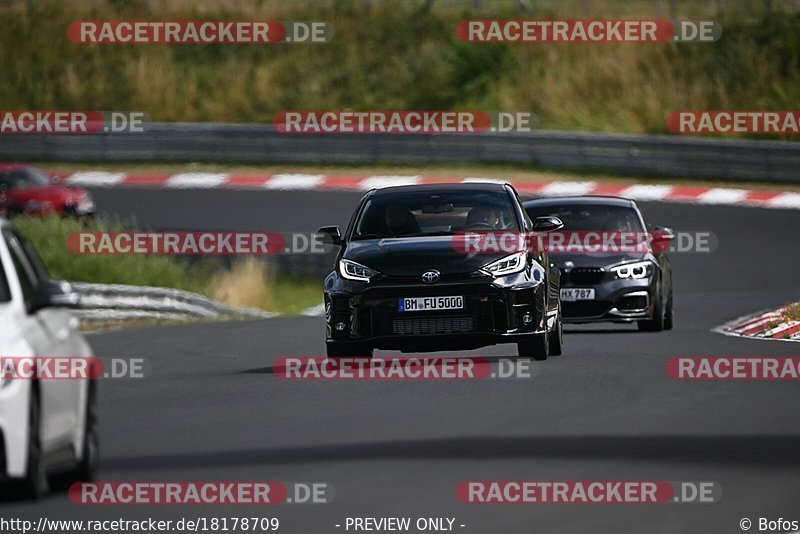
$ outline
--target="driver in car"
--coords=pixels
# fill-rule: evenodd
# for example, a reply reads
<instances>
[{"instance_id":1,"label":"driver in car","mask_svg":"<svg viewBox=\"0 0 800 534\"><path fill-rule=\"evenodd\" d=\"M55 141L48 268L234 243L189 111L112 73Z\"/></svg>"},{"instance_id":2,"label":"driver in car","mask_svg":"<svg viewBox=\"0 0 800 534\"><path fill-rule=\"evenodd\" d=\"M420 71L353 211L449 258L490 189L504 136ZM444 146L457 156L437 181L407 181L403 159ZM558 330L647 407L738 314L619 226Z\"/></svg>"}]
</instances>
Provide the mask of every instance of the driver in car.
<instances>
[{"instance_id":1,"label":"driver in car","mask_svg":"<svg viewBox=\"0 0 800 534\"><path fill-rule=\"evenodd\" d=\"M493 208L485 206L478 206L471 209L467 216L466 225L466 229L485 229L496 230L501 228L501 222L499 213Z\"/></svg>"}]
</instances>

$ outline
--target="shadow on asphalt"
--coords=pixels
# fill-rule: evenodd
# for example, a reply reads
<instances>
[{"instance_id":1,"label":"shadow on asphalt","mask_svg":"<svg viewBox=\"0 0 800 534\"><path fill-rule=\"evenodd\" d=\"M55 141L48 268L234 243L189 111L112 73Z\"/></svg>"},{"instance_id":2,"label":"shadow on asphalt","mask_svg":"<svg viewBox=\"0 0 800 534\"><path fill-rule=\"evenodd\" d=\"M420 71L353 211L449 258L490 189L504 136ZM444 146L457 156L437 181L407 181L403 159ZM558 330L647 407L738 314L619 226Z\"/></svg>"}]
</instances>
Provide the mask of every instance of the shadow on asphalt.
<instances>
[{"instance_id":1,"label":"shadow on asphalt","mask_svg":"<svg viewBox=\"0 0 800 534\"><path fill-rule=\"evenodd\" d=\"M477 460L539 459L564 460L621 460L764 466L782 469L800 467L800 436L749 436L745 435L715 436L708 435L692 436L649 435L630 437L604 436L502 437L476 437L378 442L359 442L330 445L246 449L212 452L180 452L151 456L118 456L103 459L101 468L107 472L129 472L183 468L229 467L255 465L378 460L472 459Z\"/></svg>"},{"instance_id":2,"label":"shadow on asphalt","mask_svg":"<svg viewBox=\"0 0 800 534\"><path fill-rule=\"evenodd\" d=\"M501 356L483 356L455 355L453 356L446 356L447 359L456 358L472 358L479 359L488 363L496 363L502 360L507 361L514 361L519 359L517 355ZM242 371L235 374L271 374L282 373L286 371L285 367L268 366L266 367L255 368ZM444 357L432 355L424 356L416 355L412 356L408 355L404 355L400 358L434 359ZM388 360L391 357L382 357ZM558 356L551 356L554 358L558 358ZM529 361L533 360L527 359ZM360 359L364 358L356 358Z\"/></svg>"},{"instance_id":3,"label":"shadow on asphalt","mask_svg":"<svg viewBox=\"0 0 800 534\"><path fill-rule=\"evenodd\" d=\"M605 329L568 329L567 330L565 326L563 333L564 335L583 334L622 334L639 333L638 329L625 329L621 328Z\"/></svg>"}]
</instances>

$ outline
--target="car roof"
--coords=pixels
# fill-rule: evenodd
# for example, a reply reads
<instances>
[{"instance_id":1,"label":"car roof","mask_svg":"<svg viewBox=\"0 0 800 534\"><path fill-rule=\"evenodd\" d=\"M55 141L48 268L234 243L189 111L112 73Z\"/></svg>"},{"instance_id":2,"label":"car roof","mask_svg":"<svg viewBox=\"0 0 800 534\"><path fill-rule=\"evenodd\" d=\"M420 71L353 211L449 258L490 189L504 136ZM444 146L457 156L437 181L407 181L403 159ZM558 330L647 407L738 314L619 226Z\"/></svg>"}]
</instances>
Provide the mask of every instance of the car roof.
<instances>
[{"instance_id":1,"label":"car roof","mask_svg":"<svg viewBox=\"0 0 800 534\"><path fill-rule=\"evenodd\" d=\"M525 208L537 206L583 205L621 206L622 207L636 207L635 201L626 198L610 196L568 196L566 197L552 197L529 200L522 202Z\"/></svg>"},{"instance_id":2,"label":"car roof","mask_svg":"<svg viewBox=\"0 0 800 534\"><path fill-rule=\"evenodd\" d=\"M7 163L5 164L0 164L0 172L4 172L14 170L27 169L31 167L25 164L15 163Z\"/></svg>"},{"instance_id":3,"label":"car roof","mask_svg":"<svg viewBox=\"0 0 800 534\"><path fill-rule=\"evenodd\" d=\"M379 196L391 194L411 192L462 191L505 191L505 188L508 184L497 182L465 182L460 183L436 183L413 185L409 185L393 186L376 189L371 192L373 196Z\"/></svg>"}]
</instances>

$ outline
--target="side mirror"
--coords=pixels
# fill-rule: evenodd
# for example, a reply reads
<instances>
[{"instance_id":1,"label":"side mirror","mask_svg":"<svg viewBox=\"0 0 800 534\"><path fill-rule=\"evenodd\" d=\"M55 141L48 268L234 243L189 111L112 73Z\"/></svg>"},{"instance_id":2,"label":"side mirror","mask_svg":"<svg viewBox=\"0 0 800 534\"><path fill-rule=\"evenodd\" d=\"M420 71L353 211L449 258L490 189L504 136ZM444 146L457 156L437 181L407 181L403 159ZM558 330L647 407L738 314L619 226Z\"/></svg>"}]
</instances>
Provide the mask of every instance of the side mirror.
<instances>
[{"instance_id":1,"label":"side mirror","mask_svg":"<svg viewBox=\"0 0 800 534\"><path fill-rule=\"evenodd\" d=\"M44 279L41 284L34 300L34 311L44 308L57 307L68 307L72 308L77 307L80 301L80 295L74 291L71 285L67 281Z\"/></svg>"},{"instance_id":2,"label":"side mirror","mask_svg":"<svg viewBox=\"0 0 800 534\"><path fill-rule=\"evenodd\" d=\"M558 217L550 216L545 216L543 217L538 217L534 220L533 227L533 232L548 232L558 230L564 226L562 221Z\"/></svg>"},{"instance_id":3,"label":"side mirror","mask_svg":"<svg viewBox=\"0 0 800 534\"><path fill-rule=\"evenodd\" d=\"M321 228L316 232L323 235L323 243L332 244L332 245L341 246L344 242L342 238L340 230L338 226L326 226Z\"/></svg>"},{"instance_id":4,"label":"side mirror","mask_svg":"<svg viewBox=\"0 0 800 534\"><path fill-rule=\"evenodd\" d=\"M672 228L663 226L654 226L652 232L654 240L661 241L670 241L676 237L674 230Z\"/></svg>"}]
</instances>

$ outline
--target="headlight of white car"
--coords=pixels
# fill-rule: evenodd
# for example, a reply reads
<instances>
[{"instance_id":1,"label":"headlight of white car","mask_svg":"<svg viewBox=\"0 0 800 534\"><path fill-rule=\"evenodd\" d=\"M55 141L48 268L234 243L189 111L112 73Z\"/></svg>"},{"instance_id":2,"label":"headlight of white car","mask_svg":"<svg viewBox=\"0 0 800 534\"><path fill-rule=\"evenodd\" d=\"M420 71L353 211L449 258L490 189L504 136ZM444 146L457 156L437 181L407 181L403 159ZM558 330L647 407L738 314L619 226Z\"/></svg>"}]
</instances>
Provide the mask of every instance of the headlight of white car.
<instances>
[{"instance_id":1,"label":"headlight of white car","mask_svg":"<svg viewBox=\"0 0 800 534\"><path fill-rule=\"evenodd\" d=\"M649 261L641 261L639 262L629 263L612 267L609 269L615 274L617 278L624 279L641 279L650 275L653 271L653 264Z\"/></svg>"},{"instance_id":2,"label":"headlight of white car","mask_svg":"<svg viewBox=\"0 0 800 534\"><path fill-rule=\"evenodd\" d=\"M351 260L343 259L339 261L339 271L344 278L351 280L368 282L379 273L376 271Z\"/></svg>"},{"instance_id":3,"label":"headlight of white car","mask_svg":"<svg viewBox=\"0 0 800 534\"><path fill-rule=\"evenodd\" d=\"M482 271L495 277L502 276L519 272L525 269L526 266L527 252L523 251L507 256L488 264L481 268Z\"/></svg>"}]
</instances>

